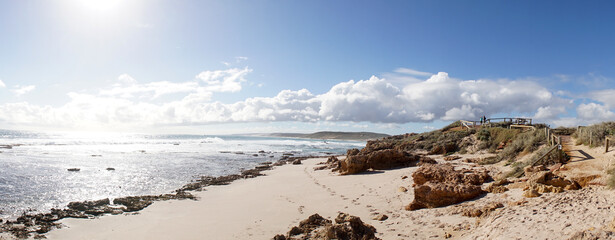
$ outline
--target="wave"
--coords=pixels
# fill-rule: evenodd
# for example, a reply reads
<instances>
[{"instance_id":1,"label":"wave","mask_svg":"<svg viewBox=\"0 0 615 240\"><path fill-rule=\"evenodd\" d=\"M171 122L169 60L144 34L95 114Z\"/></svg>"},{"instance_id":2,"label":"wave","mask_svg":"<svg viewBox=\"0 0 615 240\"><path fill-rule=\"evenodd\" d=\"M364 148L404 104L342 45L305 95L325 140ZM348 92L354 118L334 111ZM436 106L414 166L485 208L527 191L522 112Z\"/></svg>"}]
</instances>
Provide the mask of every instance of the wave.
<instances>
[{"instance_id":1,"label":"wave","mask_svg":"<svg viewBox=\"0 0 615 240\"><path fill-rule=\"evenodd\" d=\"M208 137L206 138L202 140L201 139L201 143L223 143L226 141L218 137Z\"/></svg>"}]
</instances>

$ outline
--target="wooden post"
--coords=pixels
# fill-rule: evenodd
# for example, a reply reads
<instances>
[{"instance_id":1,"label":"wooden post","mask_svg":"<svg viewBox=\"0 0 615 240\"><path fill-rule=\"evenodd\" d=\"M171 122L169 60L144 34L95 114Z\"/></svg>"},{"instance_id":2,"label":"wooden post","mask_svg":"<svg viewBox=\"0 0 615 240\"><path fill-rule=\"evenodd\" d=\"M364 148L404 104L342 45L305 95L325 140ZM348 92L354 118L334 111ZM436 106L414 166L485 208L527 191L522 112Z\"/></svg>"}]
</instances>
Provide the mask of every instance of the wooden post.
<instances>
[{"instance_id":1,"label":"wooden post","mask_svg":"<svg viewBox=\"0 0 615 240\"><path fill-rule=\"evenodd\" d=\"M593 146L592 145L592 137L593 133L592 135L593 132L590 131L589 137L590 135L589 140L589 147Z\"/></svg>"},{"instance_id":2,"label":"wooden post","mask_svg":"<svg viewBox=\"0 0 615 240\"><path fill-rule=\"evenodd\" d=\"M605 137L605 153L607 153L609 148L609 138L607 137Z\"/></svg>"}]
</instances>

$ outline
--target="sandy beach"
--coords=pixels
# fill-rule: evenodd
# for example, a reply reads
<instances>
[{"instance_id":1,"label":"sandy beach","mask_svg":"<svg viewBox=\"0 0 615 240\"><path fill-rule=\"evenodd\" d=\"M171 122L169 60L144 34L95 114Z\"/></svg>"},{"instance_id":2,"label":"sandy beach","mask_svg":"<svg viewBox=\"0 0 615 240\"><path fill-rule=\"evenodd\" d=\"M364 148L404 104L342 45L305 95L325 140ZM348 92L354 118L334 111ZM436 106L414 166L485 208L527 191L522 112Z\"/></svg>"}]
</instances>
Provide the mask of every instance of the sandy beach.
<instances>
[{"instance_id":1,"label":"sandy beach","mask_svg":"<svg viewBox=\"0 0 615 240\"><path fill-rule=\"evenodd\" d=\"M413 198L411 175L418 167L404 168L353 175L341 176L328 170L314 170L318 163L327 159L307 159L300 165L286 165L264 172L266 176L239 180L227 186L211 186L195 194L199 200L183 200L159 201L137 213L101 217L94 219L61 219L63 228L49 232L46 236L50 239L270 239L277 234L283 234L302 220L315 213L332 220L340 211L360 217L365 223L372 225L378 230L377 237L384 239L567 239L576 232L595 229L607 228L615 213L615 194L601 186L591 186L580 190L561 193L546 193L536 198L526 198L522 196L522 189L513 189L501 194L488 194L476 200L439 208L408 211L403 209ZM482 206L494 202L503 203L503 207L479 218L467 217L460 214L463 208ZM372 219L379 214L386 214L389 219L382 221ZM407 192L400 191L400 187L408 188ZM461 158L457 163L463 165Z\"/></svg>"}]
</instances>

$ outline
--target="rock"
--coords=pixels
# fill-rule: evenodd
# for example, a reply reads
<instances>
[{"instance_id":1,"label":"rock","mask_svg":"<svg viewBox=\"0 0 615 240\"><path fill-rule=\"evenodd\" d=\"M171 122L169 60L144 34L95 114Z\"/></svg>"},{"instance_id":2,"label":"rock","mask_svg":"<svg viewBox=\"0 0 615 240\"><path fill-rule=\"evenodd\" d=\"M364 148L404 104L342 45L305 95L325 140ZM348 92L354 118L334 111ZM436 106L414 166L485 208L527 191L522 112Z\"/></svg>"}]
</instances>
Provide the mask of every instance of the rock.
<instances>
[{"instance_id":1,"label":"rock","mask_svg":"<svg viewBox=\"0 0 615 240\"><path fill-rule=\"evenodd\" d=\"M401 177L402 180L406 179L409 177L405 175Z\"/></svg>"},{"instance_id":2,"label":"rock","mask_svg":"<svg viewBox=\"0 0 615 240\"><path fill-rule=\"evenodd\" d=\"M451 161L456 160L461 158L460 156L452 155L451 156L447 156L443 158L445 161Z\"/></svg>"},{"instance_id":3,"label":"rock","mask_svg":"<svg viewBox=\"0 0 615 240\"><path fill-rule=\"evenodd\" d=\"M279 234L275 236L274 235L273 240L286 240L286 237L283 235Z\"/></svg>"},{"instance_id":4,"label":"rock","mask_svg":"<svg viewBox=\"0 0 615 240\"><path fill-rule=\"evenodd\" d=\"M128 212L139 211L152 204L154 202L151 200L143 197L137 196L128 196L130 197L117 198L113 200L113 204L126 206L126 211Z\"/></svg>"},{"instance_id":5,"label":"rock","mask_svg":"<svg viewBox=\"0 0 615 240\"><path fill-rule=\"evenodd\" d=\"M469 200L475 198L484 193L480 186L485 182L491 179L485 169L477 170L455 170L453 166L449 164L438 164L436 165L426 165L422 166L414 172L412 176L414 180L414 201L410 204L406 206L406 210L415 210L423 208L428 208L441 207Z\"/></svg>"},{"instance_id":6,"label":"rock","mask_svg":"<svg viewBox=\"0 0 615 240\"><path fill-rule=\"evenodd\" d=\"M301 165L302 164L301 160L297 159L298 160L295 160L291 163L294 165Z\"/></svg>"},{"instance_id":7,"label":"rock","mask_svg":"<svg viewBox=\"0 0 615 240\"><path fill-rule=\"evenodd\" d=\"M538 197L542 195L537 191L534 189L528 189L523 192L523 196L529 198Z\"/></svg>"},{"instance_id":8,"label":"rock","mask_svg":"<svg viewBox=\"0 0 615 240\"><path fill-rule=\"evenodd\" d=\"M252 154L252 156L256 157L260 156L257 154Z\"/></svg>"},{"instance_id":9,"label":"rock","mask_svg":"<svg viewBox=\"0 0 615 240\"><path fill-rule=\"evenodd\" d=\"M527 182L527 186L533 186L544 185L556 187L559 189L576 190L582 188L576 181L569 179L556 175L551 172L546 170L543 166L535 167L527 166L529 167L524 168L524 172L528 178ZM559 191L553 191L558 193Z\"/></svg>"},{"instance_id":10,"label":"rock","mask_svg":"<svg viewBox=\"0 0 615 240\"><path fill-rule=\"evenodd\" d=\"M403 187L399 187L398 190L398 192L407 192L408 190L408 189L402 186Z\"/></svg>"},{"instance_id":11,"label":"rock","mask_svg":"<svg viewBox=\"0 0 615 240\"><path fill-rule=\"evenodd\" d=\"M114 168L110 167L105 169L108 171L113 171L116 169Z\"/></svg>"},{"instance_id":12,"label":"rock","mask_svg":"<svg viewBox=\"0 0 615 240\"><path fill-rule=\"evenodd\" d=\"M429 182L415 187L414 190L415 199L409 206L407 209L411 210L415 210L423 208L430 208L441 207L473 199L484 193L480 186L476 185L449 183L435 183Z\"/></svg>"},{"instance_id":13,"label":"rock","mask_svg":"<svg viewBox=\"0 0 615 240\"><path fill-rule=\"evenodd\" d=\"M474 206L470 206L466 207L461 210L461 215L469 217L480 217L485 215L495 210L496 209L504 207L505 206L501 203L497 202L492 202L488 204L483 206L478 207Z\"/></svg>"},{"instance_id":14,"label":"rock","mask_svg":"<svg viewBox=\"0 0 615 240\"><path fill-rule=\"evenodd\" d=\"M383 221L388 219L388 216L384 214L379 214L372 219L374 220Z\"/></svg>"},{"instance_id":15,"label":"rock","mask_svg":"<svg viewBox=\"0 0 615 240\"><path fill-rule=\"evenodd\" d=\"M349 156L356 155L360 153L360 150L355 148L351 149L348 149L347 152L347 156Z\"/></svg>"},{"instance_id":16,"label":"rock","mask_svg":"<svg viewBox=\"0 0 615 240\"><path fill-rule=\"evenodd\" d=\"M95 201L72 202L70 202L67 207L70 209L81 211L91 210L97 208L105 206L110 204L110 202L109 198L105 198L107 199L103 199Z\"/></svg>"},{"instance_id":17,"label":"rock","mask_svg":"<svg viewBox=\"0 0 615 240\"><path fill-rule=\"evenodd\" d=\"M348 174L354 174L366 171L370 168L376 170L385 170L400 167L406 167L411 166L422 160L423 161L428 162L433 159L422 156L410 154L400 150L390 149L384 149L371 152L364 152L356 153L356 151L348 150L349 154L344 160L340 161L340 173L345 175Z\"/></svg>"},{"instance_id":18,"label":"rock","mask_svg":"<svg viewBox=\"0 0 615 240\"><path fill-rule=\"evenodd\" d=\"M483 169L479 171L477 170L470 170L469 172L465 173L459 170L454 169L453 165L449 164L440 164L438 165L428 165L422 166L414 172L412 176L414 181L415 185L421 185L427 182L444 182L459 183L475 185L479 185L490 180L490 176L488 175L487 171Z\"/></svg>"},{"instance_id":19,"label":"rock","mask_svg":"<svg viewBox=\"0 0 615 240\"><path fill-rule=\"evenodd\" d=\"M485 191L492 193L502 193L508 191L509 189L503 185L510 183L507 179L501 179L490 184L486 187Z\"/></svg>"},{"instance_id":20,"label":"rock","mask_svg":"<svg viewBox=\"0 0 615 240\"><path fill-rule=\"evenodd\" d=\"M278 234L272 239L277 240L310 239L331 239L364 240L376 240L380 239L375 236L376 230L373 226L365 224L358 217L347 215L349 214L341 213L336 218L334 223L330 220L324 218L317 214L315 214L300 222L299 226L295 226L288 232L286 236Z\"/></svg>"},{"instance_id":21,"label":"rock","mask_svg":"<svg viewBox=\"0 0 615 240\"><path fill-rule=\"evenodd\" d=\"M80 168L68 168L67 171L74 172L80 171Z\"/></svg>"}]
</instances>

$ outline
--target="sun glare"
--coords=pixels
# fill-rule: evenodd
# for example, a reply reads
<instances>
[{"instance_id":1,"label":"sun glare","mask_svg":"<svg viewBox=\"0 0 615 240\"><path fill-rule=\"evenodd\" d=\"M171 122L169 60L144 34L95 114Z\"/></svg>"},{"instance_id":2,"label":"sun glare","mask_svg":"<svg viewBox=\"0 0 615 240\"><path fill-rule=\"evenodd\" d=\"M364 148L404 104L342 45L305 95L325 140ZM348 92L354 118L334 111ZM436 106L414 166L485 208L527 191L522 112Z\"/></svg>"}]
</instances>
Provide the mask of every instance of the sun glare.
<instances>
[{"instance_id":1,"label":"sun glare","mask_svg":"<svg viewBox=\"0 0 615 240\"><path fill-rule=\"evenodd\" d=\"M78 2L86 8L90 10L101 12L104 12L112 10L116 8L123 1L121 0L81 0Z\"/></svg>"}]
</instances>

